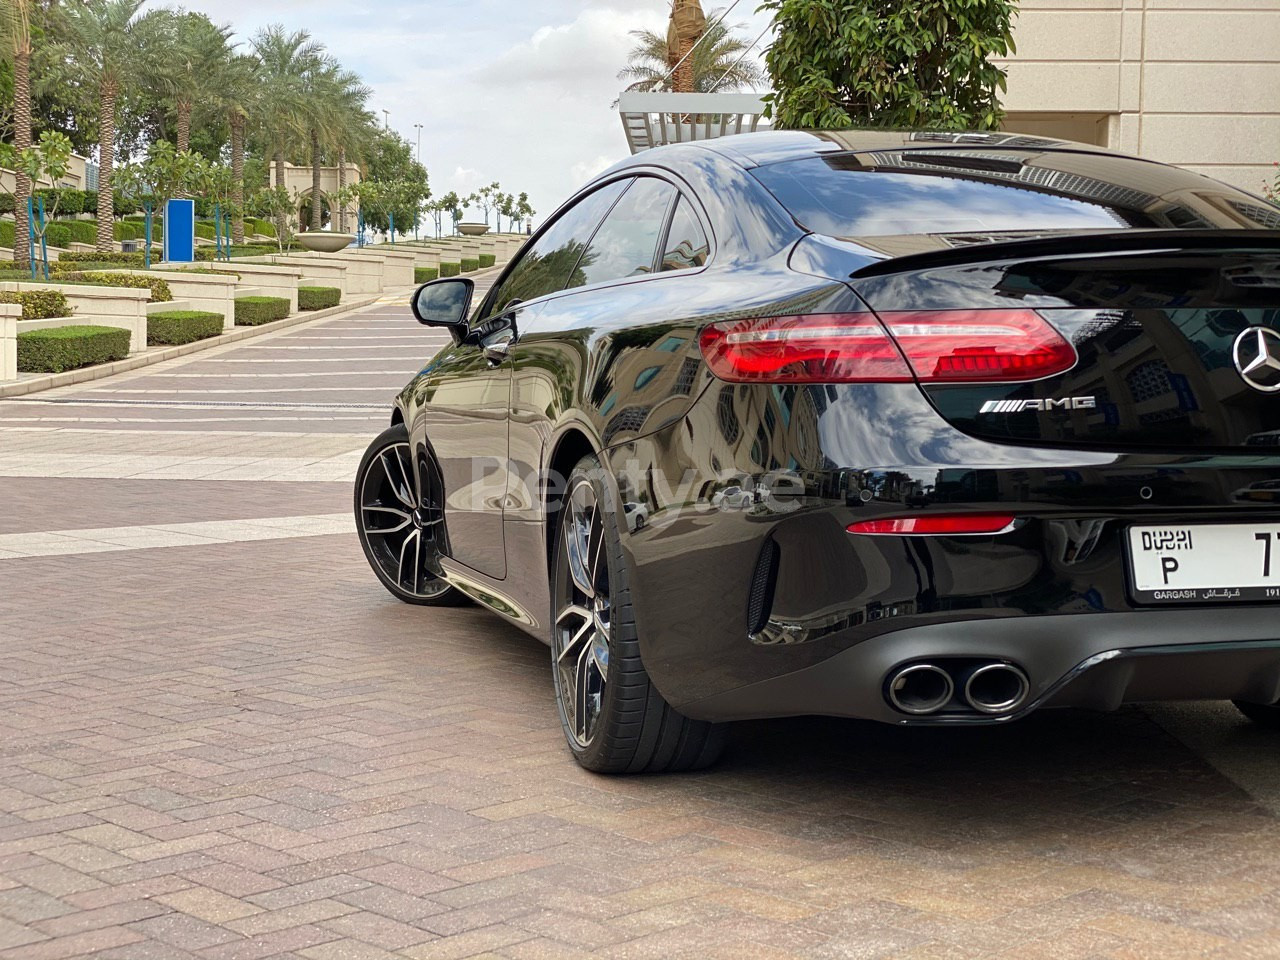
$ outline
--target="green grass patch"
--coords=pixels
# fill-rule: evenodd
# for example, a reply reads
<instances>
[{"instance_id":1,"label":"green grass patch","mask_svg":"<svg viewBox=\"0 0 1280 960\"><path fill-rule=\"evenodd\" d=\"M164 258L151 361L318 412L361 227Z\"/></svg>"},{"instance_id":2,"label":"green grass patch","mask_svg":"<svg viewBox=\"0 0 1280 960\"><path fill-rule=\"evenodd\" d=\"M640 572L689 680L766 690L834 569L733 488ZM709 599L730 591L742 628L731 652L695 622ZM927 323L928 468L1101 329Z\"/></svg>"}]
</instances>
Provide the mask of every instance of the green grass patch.
<instances>
[{"instance_id":1,"label":"green grass patch","mask_svg":"<svg viewBox=\"0 0 1280 960\"><path fill-rule=\"evenodd\" d=\"M341 299L341 292L340 288L323 287L299 286L298 291L300 311L313 311L326 309L337 306Z\"/></svg>"},{"instance_id":2,"label":"green grass patch","mask_svg":"<svg viewBox=\"0 0 1280 960\"><path fill-rule=\"evenodd\" d=\"M147 319L147 341L149 345L180 345L220 335L223 331L224 319L220 314L204 311L171 311L149 315Z\"/></svg>"},{"instance_id":3,"label":"green grass patch","mask_svg":"<svg viewBox=\"0 0 1280 960\"><path fill-rule=\"evenodd\" d=\"M265 324L286 318L290 311L290 300L283 298L256 296L236 298L235 305L235 325L252 326Z\"/></svg>"},{"instance_id":4,"label":"green grass patch","mask_svg":"<svg viewBox=\"0 0 1280 960\"><path fill-rule=\"evenodd\" d=\"M460 266L462 273L469 273L479 270L480 266L480 261L476 258L467 258L463 257L461 261Z\"/></svg>"},{"instance_id":5,"label":"green grass patch","mask_svg":"<svg viewBox=\"0 0 1280 960\"><path fill-rule=\"evenodd\" d=\"M439 277L444 278L455 277L459 275L461 271L461 264L454 262L441 262L439 266Z\"/></svg>"},{"instance_id":6,"label":"green grass patch","mask_svg":"<svg viewBox=\"0 0 1280 960\"><path fill-rule=\"evenodd\" d=\"M86 366L123 359L129 355L130 333L127 329L103 326L78 325L21 332L17 337L17 362L19 371L57 373Z\"/></svg>"},{"instance_id":7,"label":"green grass patch","mask_svg":"<svg viewBox=\"0 0 1280 960\"><path fill-rule=\"evenodd\" d=\"M49 290L21 291L0 292L0 303L20 304L22 308L22 320L34 320L67 317L73 313L65 294L59 291Z\"/></svg>"},{"instance_id":8,"label":"green grass patch","mask_svg":"<svg viewBox=\"0 0 1280 960\"><path fill-rule=\"evenodd\" d=\"M435 267L415 267L415 283L424 284L435 280L439 278L439 270Z\"/></svg>"},{"instance_id":9,"label":"green grass patch","mask_svg":"<svg viewBox=\"0 0 1280 960\"><path fill-rule=\"evenodd\" d=\"M496 265L496 254L480 254L478 257L480 268L490 268Z\"/></svg>"}]
</instances>

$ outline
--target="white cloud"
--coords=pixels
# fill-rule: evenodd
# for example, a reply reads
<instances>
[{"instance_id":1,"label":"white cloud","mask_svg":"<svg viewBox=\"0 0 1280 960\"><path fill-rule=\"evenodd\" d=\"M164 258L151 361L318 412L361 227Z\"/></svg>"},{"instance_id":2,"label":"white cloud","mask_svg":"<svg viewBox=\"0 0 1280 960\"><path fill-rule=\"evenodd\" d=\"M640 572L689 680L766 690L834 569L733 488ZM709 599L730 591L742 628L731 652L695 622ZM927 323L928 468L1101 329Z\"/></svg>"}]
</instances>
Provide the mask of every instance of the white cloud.
<instances>
[{"instance_id":1,"label":"white cloud","mask_svg":"<svg viewBox=\"0 0 1280 960\"><path fill-rule=\"evenodd\" d=\"M390 125L417 146L416 122L423 124L421 153L437 195L453 190L465 194L496 179L508 191L527 191L542 217L549 213L582 184L628 153L621 122L612 106L622 86L616 77L633 45L632 29L663 29L670 0L384 0L376 6L357 6L334 0L185 0L184 5L233 24L242 39L268 23L281 22L289 29L307 29L375 90L370 106L381 119L383 109L390 111ZM729 21L744 23L743 33L753 39L768 18L752 12L757 0L740 0ZM703 4L709 11L731 0L712 0Z\"/></svg>"}]
</instances>

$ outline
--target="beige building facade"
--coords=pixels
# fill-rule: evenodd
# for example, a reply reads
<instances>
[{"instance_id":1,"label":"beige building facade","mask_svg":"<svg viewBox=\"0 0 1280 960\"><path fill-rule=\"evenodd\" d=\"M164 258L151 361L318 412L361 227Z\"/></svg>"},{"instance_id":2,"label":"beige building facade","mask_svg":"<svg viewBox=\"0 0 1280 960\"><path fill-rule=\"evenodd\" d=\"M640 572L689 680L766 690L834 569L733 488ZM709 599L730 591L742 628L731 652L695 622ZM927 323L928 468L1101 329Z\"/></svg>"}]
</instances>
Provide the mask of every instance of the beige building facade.
<instances>
[{"instance_id":1,"label":"beige building facade","mask_svg":"<svg viewBox=\"0 0 1280 960\"><path fill-rule=\"evenodd\" d=\"M1277 175L1273 163L1280 158L1280 0L1022 0L1015 33L1017 56L1008 61L1007 130L1081 140L1185 167L1259 193Z\"/></svg>"}]
</instances>

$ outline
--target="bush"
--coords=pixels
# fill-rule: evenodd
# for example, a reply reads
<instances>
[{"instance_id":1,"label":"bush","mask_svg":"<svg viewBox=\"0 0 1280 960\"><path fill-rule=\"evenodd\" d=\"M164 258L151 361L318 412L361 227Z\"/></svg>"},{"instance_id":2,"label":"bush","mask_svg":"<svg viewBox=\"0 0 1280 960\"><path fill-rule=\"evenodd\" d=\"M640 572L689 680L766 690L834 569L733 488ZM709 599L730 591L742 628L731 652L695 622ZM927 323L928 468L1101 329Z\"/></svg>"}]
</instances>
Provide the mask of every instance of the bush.
<instances>
[{"instance_id":1,"label":"bush","mask_svg":"<svg viewBox=\"0 0 1280 960\"><path fill-rule=\"evenodd\" d=\"M438 268L432 267L415 267L415 283L422 284L438 279L440 274Z\"/></svg>"},{"instance_id":2,"label":"bush","mask_svg":"<svg viewBox=\"0 0 1280 960\"><path fill-rule=\"evenodd\" d=\"M461 264L456 262L452 263L441 262L439 266L439 278L457 277L461 271Z\"/></svg>"},{"instance_id":3,"label":"bush","mask_svg":"<svg viewBox=\"0 0 1280 960\"><path fill-rule=\"evenodd\" d=\"M46 228L44 236L45 244L50 247L66 248L72 240L71 230L64 224L57 222L52 222Z\"/></svg>"},{"instance_id":4,"label":"bush","mask_svg":"<svg viewBox=\"0 0 1280 960\"><path fill-rule=\"evenodd\" d=\"M273 238L277 236L275 225L270 221L258 218L245 218L245 225L246 233L251 233L269 236Z\"/></svg>"},{"instance_id":5,"label":"bush","mask_svg":"<svg viewBox=\"0 0 1280 960\"><path fill-rule=\"evenodd\" d=\"M122 268L122 264L106 261L96 261L86 262L72 261L64 262L60 260L50 263L51 279L55 282L63 282L63 278L69 274L90 271L117 270Z\"/></svg>"},{"instance_id":6,"label":"bush","mask_svg":"<svg viewBox=\"0 0 1280 960\"><path fill-rule=\"evenodd\" d=\"M147 341L149 345L180 345L220 335L224 326L224 317L216 313L200 311L171 311L152 314L147 318Z\"/></svg>"},{"instance_id":7,"label":"bush","mask_svg":"<svg viewBox=\"0 0 1280 960\"><path fill-rule=\"evenodd\" d=\"M300 311L312 311L330 308L339 305L341 298L341 292L340 288L300 286L298 290Z\"/></svg>"},{"instance_id":8,"label":"bush","mask_svg":"<svg viewBox=\"0 0 1280 960\"><path fill-rule=\"evenodd\" d=\"M125 273L87 272L61 274L59 279L63 282L84 283L101 286L124 288L150 289L152 302L171 302L173 298L169 285L165 279L158 277Z\"/></svg>"},{"instance_id":9,"label":"bush","mask_svg":"<svg viewBox=\"0 0 1280 960\"><path fill-rule=\"evenodd\" d=\"M483 253L478 256L480 268L490 268L496 265L496 254L483 254Z\"/></svg>"},{"instance_id":10,"label":"bush","mask_svg":"<svg viewBox=\"0 0 1280 960\"><path fill-rule=\"evenodd\" d=\"M15 248L15 226L14 222L0 220L0 246L6 247L11 249Z\"/></svg>"},{"instance_id":11,"label":"bush","mask_svg":"<svg viewBox=\"0 0 1280 960\"><path fill-rule=\"evenodd\" d=\"M236 298L235 305L235 325L254 326L264 324L286 318L290 310L290 301L282 298L259 296Z\"/></svg>"},{"instance_id":12,"label":"bush","mask_svg":"<svg viewBox=\"0 0 1280 960\"><path fill-rule=\"evenodd\" d=\"M67 297L60 291L46 290L32 291L31 290L0 292L0 303L16 303L22 305L22 320L34 320L65 317L72 315L73 311L68 304Z\"/></svg>"},{"instance_id":13,"label":"bush","mask_svg":"<svg viewBox=\"0 0 1280 960\"><path fill-rule=\"evenodd\" d=\"M57 373L90 365L123 359L129 355L130 333L127 329L103 326L80 325L27 331L17 335L17 362L19 371Z\"/></svg>"},{"instance_id":14,"label":"bush","mask_svg":"<svg viewBox=\"0 0 1280 960\"><path fill-rule=\"evenodd\" d=\"M256 245L235 245L230 248L230 256L234 258L241 257L259 257L271 254L276 254L280 251L276 246ZM217 249L212 246L205 246L196 248L196 261L214 261L217 257Z\"/></svg>"},{"instance_id":15,"label":"bush","mask_svg":"<svg viewBox=\"0 0 1280 960\"><path fill-rule=\"evenodd\" d=\"M67 264L76 263L109 263L124 266L134 266L140 268L144 266L144 254L140 252L130 253L89 251L85 252L69 252L61 255L58 262Z\"/></svg>"},{"instance_id":16,"label":"bush","mask_svg":"<svg viewBox=\"0 0 1280 960\"><path fill-rule=\"evenodd\" d=\"M480 268L480 261L476 258L471 258L463 257L460 264L461 272L465 273L474 272Z\"/></svg>"},{"instance_id":17,"label":"bush","mask_svg":"<svg viewBox=\"0 0 1280 960\"><path fill-rule=\"evenodd\" d=\"M210 223L196 222L194 231L196 238L206 239L212 241L216 241L216 233L214 223Z\"/></svg>"}]
</instances>

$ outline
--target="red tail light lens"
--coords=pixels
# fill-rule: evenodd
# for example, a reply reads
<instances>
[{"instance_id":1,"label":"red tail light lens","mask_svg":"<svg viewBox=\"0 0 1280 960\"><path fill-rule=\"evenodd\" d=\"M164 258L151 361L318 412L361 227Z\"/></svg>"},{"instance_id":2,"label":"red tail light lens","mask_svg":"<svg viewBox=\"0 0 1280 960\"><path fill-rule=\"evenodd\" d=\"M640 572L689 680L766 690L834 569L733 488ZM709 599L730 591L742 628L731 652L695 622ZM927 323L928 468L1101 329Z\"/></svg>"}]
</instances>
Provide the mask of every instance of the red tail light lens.
<instances>
[{"instance_id":1,"label":"red tail light lens","mask_svg":"<svg viewBox=\"0 0 1280 960\"><path fill-rule=\"evenodd\" d=\"M847 528L849 533L863 535L901 536L992 535L1007 532L1013 528L1016 519L1013 515L997 514L978 515L922 516L884 519L854 523Z\"/></svg>"},{"instance_id":2,"label":"red tail light lens","mask_svg":"<svg viewBox=\"0 0 1280 960\"><path fill-rule=\"evenodd\" d=\"M883 326L872 314L834 314L750 319L712 324L701 333L701 349L714 375L729 382L803 383L907 382L940 383L1017 382L1044 378L1067 372L1078 362L1074 348L1040 314L1026 309L967 311L899 312L885 314Z\"/></svg>"},{"instance_id":3,"label":"red tail light lens","mask_svg":"<svg viewBox=\"0 0 1280 960\"><path fill-rule=\"evenodd\" d=\"M876 318L869 314L831 314L750 319L713 324L702 331L700 342L702 352L714 375L729 382L808 383L911 382L911 372L899 351Z\"/></svg>"},{"instance_id":4,"label":"red tail light lens","mask_svg":"<svg viewBox=\"0 0 1280 960\"><path fill-rule=\"evenodd\" d=\"M897 313L884 314L883 319L921 382L1003 382L1033 380L1064 373L1077 363L1076 350L1038 313L1028 310L985 310Z\"/></svg>"}]
</instances>

